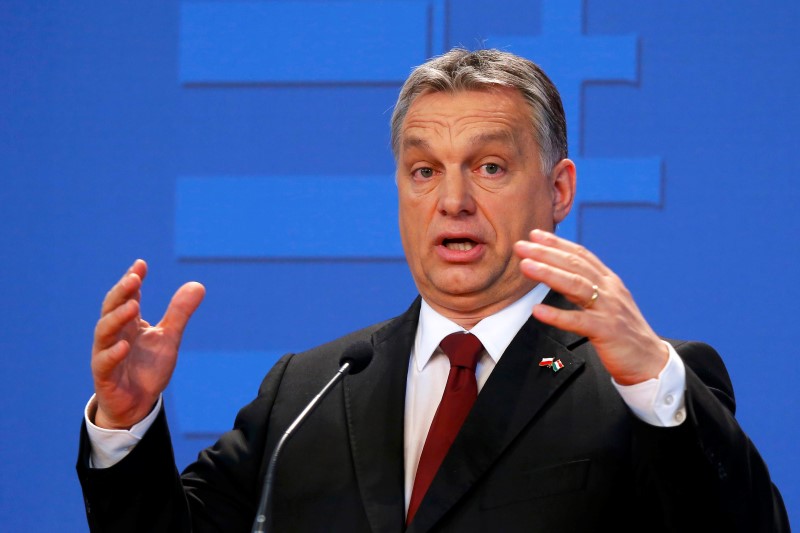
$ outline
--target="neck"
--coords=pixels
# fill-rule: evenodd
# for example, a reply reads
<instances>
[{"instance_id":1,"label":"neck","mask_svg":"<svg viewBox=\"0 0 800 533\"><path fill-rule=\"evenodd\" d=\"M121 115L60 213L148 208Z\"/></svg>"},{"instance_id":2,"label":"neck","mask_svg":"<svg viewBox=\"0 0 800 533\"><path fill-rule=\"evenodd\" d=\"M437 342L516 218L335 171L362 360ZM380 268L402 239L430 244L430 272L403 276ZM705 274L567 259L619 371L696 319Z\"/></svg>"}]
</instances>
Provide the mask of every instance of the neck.
<instances>
[{"instance_id":1,"label":"neck","mask_svg":"<svg viewBox=\"0 0 800 533\"><path fill-rule=\"evenodd\" d=\"M466 330L470 330L483 319L500 311L512 304L527 293L529 290L516 294L516 293L502 300L478 306L474 302L466 301L447 302L447 303L423 296L428 304L437 312L441 315L454 322Z\"/></svg>"}]
</instances>

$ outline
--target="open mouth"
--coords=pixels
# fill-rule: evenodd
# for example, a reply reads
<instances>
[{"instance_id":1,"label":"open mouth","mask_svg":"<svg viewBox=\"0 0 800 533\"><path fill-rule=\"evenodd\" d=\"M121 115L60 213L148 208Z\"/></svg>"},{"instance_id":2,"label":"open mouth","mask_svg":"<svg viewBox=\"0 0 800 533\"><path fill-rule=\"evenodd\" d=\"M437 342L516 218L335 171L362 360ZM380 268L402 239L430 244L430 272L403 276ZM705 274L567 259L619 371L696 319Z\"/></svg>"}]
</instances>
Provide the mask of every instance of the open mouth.
<instances>
[{"instance_id":1,"label":"open mouth","mask_svg":"<svg viewBox=\"0 0 800 533\"><path fill-rule=\"evenodd\" d=\"M478 244L476 242L470 239L466 238L454 238L452 239L446 239L442 242L443 246L444 246L450 250L459 251L468 251L475 247Z\"/></svg>"}]
</instances>

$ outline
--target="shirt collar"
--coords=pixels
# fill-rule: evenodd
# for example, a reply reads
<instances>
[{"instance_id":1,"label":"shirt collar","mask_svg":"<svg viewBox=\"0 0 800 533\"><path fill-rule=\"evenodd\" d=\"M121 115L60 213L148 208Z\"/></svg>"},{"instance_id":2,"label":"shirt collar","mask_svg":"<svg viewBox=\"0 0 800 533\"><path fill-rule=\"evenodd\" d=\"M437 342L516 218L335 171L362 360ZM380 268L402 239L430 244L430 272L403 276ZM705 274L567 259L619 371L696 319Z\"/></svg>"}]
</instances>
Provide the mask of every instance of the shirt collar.
<instances>
[{"instance_id":1,"label":"shirt collar","mask_svg":"<svg viewBox=\"0 0 800 533\"><path fill-rule=\"evenodd\" d=\"M497 363L517 333L529 318L534 305L542 302L550 289L540 282L535 288L513 303L500 311L483 319L470 330L480 340L490 357ZM421 305L418 328L415 335L414 353L417 369L421 371L435 352L442 340L451 333L468 331L459 325L438 313L423 299Z\"/></svg>"}]
</instances>

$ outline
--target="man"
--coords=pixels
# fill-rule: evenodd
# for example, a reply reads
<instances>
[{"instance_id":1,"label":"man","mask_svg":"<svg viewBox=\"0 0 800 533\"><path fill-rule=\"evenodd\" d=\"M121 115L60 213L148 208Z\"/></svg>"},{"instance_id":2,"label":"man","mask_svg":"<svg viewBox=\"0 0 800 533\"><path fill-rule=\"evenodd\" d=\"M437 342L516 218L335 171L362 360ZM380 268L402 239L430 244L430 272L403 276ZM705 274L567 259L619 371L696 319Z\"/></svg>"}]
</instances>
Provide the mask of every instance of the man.
<instances>
[{"instance_id":1,"label":"man","mask_svg":"<svg viewBox=\"0 0 800 533\"><path fill-rule=\"evenodd\" d=\"M405 314L301 354L284 356L266 377L257 398L240 412L233 428L179 477L174 466L160 395L171 378L183 329L204 295L202 285L190 282L179 289L158 326L141 321L138 302L147 265L138 260L106 296L95 334L92 363L96 394L87 407L86 422L78 467L93 531L247 531L252 524L267 460L285 429L337 368L340 355L357 341L368 341L375 355L365 371L348 377L295 434L277 464L272 521L279 531L789 531L782 500L755 448L733 419L733 391L722 361L708 345L659 339L648 325L619 278L586 249L552 234L573 206L576 170L567 156L565 117L558 93L544 73L532 62L504 52L454 50L416 69L402 89L392 120L401 234L406 257L420 295ZM457 362L449 338L473 344L472 363Z\"/></svg>"}]
</instances>

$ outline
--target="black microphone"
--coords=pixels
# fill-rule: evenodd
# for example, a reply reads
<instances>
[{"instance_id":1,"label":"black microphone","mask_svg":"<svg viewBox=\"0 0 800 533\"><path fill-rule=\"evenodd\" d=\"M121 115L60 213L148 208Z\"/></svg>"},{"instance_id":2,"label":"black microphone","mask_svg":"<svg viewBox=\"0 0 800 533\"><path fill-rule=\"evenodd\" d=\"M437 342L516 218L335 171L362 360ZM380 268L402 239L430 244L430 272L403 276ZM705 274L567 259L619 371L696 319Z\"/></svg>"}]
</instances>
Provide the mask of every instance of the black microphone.
<instances>
[{"instance_id":1,"label":"black microphone","mask_svg":"<svg viewBox=\"0 0 800 533\"><path fill-rule=\"evenodd\" d=\"M335 385L347 374L356 374L365 369L372 360L373 352L371 344L366 341L359 341L346 348L339 361L340 367L335 375L309 403L286 430L277 444L270 459L256 516L253 524L252 533L265 533L268 520L268 512L271 501L271 497L275 468L280 451L293 433Z\"/></svg>"}]
</instances>

